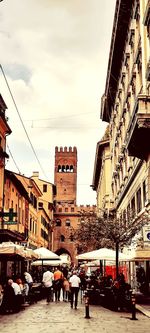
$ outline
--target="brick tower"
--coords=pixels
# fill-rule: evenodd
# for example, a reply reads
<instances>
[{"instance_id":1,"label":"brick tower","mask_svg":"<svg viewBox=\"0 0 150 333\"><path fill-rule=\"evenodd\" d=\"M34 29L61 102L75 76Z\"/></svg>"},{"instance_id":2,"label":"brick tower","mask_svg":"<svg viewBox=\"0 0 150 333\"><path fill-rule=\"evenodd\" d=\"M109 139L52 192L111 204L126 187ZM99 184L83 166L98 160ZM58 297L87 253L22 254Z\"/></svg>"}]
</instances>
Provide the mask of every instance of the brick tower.
<instances>
[{"instance_id":1,"label":"brick tower","mask_svg":"<svg viewBox=\"0 0 150 333\"><path fill-rule=\"evenodd\" d=\"M67 203L76 205L77 183L77 148L75 147L68 147L70 148L64 147L59 147L61 148L55 147L55 165L54 178L54 182L56 186L57 189L56 200L57 203Z\"/></svg>"}]
</instances>

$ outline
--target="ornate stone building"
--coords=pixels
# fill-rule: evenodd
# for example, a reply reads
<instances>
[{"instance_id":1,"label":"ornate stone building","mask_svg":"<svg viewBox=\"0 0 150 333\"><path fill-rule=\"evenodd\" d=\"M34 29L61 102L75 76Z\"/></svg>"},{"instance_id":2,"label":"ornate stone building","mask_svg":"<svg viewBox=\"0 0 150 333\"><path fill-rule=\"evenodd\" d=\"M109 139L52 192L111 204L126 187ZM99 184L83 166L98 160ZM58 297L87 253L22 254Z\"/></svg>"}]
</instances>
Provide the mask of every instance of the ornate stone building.
<instances>
[{"instance_id":1,"label":"ornate stone building","mask_svg":"<svg viewBox=\"0 0 150 333\"><path fill-rule=\"evenodd\" d=\"M134 217L141 220L143 214L147 213L150 219L150 0L116 0L116 6L113 27L107 73L105 91L101 101L101 109L100 118L109 124L109 136L107 140L102 139L97 145L97 153L95 159L95 164L93 178L93 189L97 191L97 202L98 210L106 208L113 209L127 217L128 223L130 223L128 211L132 211ZM150 242L149 237L146 240L143 233L143 241L141 245L146 251L150 258L149 248ZM146 262L148 272L149 261ZM105 203L107 196L107 206Z\"/></svg>"},{"instance_id":2,"label":"ornate stone building","mask_svg":"<svg viewBox=\"0 0 150 333\"><path fill-rule=\"evenodd\" d=\"M112 206L118 210L127 210L128 205L138 214L147 207L149 209L150 191L150 147L149 143L150 137L150 77L149 73L150 59L150 39L149 30L150 10L150 2L133 0L127 1L117 1L116 6L113 29L106 82L105 92L102 98L101 107L101 119L109 123L109 136L107 140L107 145L108 157L110 160L110 166L107 171L107 175L111 184L109 192L109 196L110 208ZM102 139L98 144L99 148L94 172L93 185L94 189L98 190L103 185L100 181L101 173L104 169L101 163L103 154L106 149L106 142ZM99 175L97 174L98 169Z\"/></svg>"}]
</instances>

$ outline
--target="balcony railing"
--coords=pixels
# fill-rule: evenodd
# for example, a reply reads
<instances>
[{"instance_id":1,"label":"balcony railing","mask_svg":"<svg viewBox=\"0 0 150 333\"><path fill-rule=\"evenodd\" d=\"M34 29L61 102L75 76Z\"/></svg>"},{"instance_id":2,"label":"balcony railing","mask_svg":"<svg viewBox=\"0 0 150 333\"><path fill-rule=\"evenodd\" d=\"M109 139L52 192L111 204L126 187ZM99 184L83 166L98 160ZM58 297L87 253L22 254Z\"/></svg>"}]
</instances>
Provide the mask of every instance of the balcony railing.
<instances>
[{"instance_id":1,"label":"balcony railing","mask_svg":"<svg viewBox=\"0 0 150 333\"><path fill-rule=\"evenodd\" d=\"M150 152L149 138L150 136L150 96L143 95L139 95L137 98L133 112L129 125L127 135L127 147L129 155L132 156L138 157L139 159L146 160L148 155Z\"/></svg>"}]
</instances>

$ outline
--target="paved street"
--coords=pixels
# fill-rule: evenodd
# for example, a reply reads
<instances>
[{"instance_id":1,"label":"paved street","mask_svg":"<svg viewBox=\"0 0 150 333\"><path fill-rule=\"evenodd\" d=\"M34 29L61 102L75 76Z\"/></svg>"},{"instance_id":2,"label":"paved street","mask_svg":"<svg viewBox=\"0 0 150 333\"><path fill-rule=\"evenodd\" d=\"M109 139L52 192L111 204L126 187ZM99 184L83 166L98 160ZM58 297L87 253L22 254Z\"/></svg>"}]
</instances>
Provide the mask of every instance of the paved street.
<instances>
[{"instance_id":1,"label":"paved street","mask_svg":"<svg viewBox=\"0 0 150 333\"><path fill-rule=\"evenodd\" d=\"M99 306L90 305L90 319L85 319L85 309L84 304L79 304L78 310L71 309L69 303L62 302L58 303L53 302L47 305L44 299L36 304L28 307L20 312L16 314L12 314L0 316L0 333L27 333L31 332L32 333L72 333L70 332L92 333L96 332L97 333L106 333L110 332L115 333L145 333L149 332L150 323L150 319L138 311L137 316L138 320L134 321L130 320L131 314L127 313L113 312L109 310Z\"/></svg>"}]
</instances>

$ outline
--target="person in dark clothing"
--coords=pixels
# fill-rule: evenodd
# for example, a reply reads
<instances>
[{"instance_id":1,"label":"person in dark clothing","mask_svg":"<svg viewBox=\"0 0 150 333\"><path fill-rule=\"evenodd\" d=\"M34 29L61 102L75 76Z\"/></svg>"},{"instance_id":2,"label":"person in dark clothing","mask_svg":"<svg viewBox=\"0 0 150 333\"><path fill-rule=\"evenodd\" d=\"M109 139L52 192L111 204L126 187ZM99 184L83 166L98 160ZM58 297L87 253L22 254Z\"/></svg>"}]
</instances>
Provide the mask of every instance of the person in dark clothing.
<instances>
[{"instance_id":1,"label":"person in dark clothing","mask_svg":"<svg viewBox=\"0 0 150 333\"><path fill-rule=\"evenodd\" d=\"M7 283L4 288L3 298L1 306L1 313L13 312L15 307L15 293L13 288L12 287L12 286Z\"/></svg>"}]
</instances>

